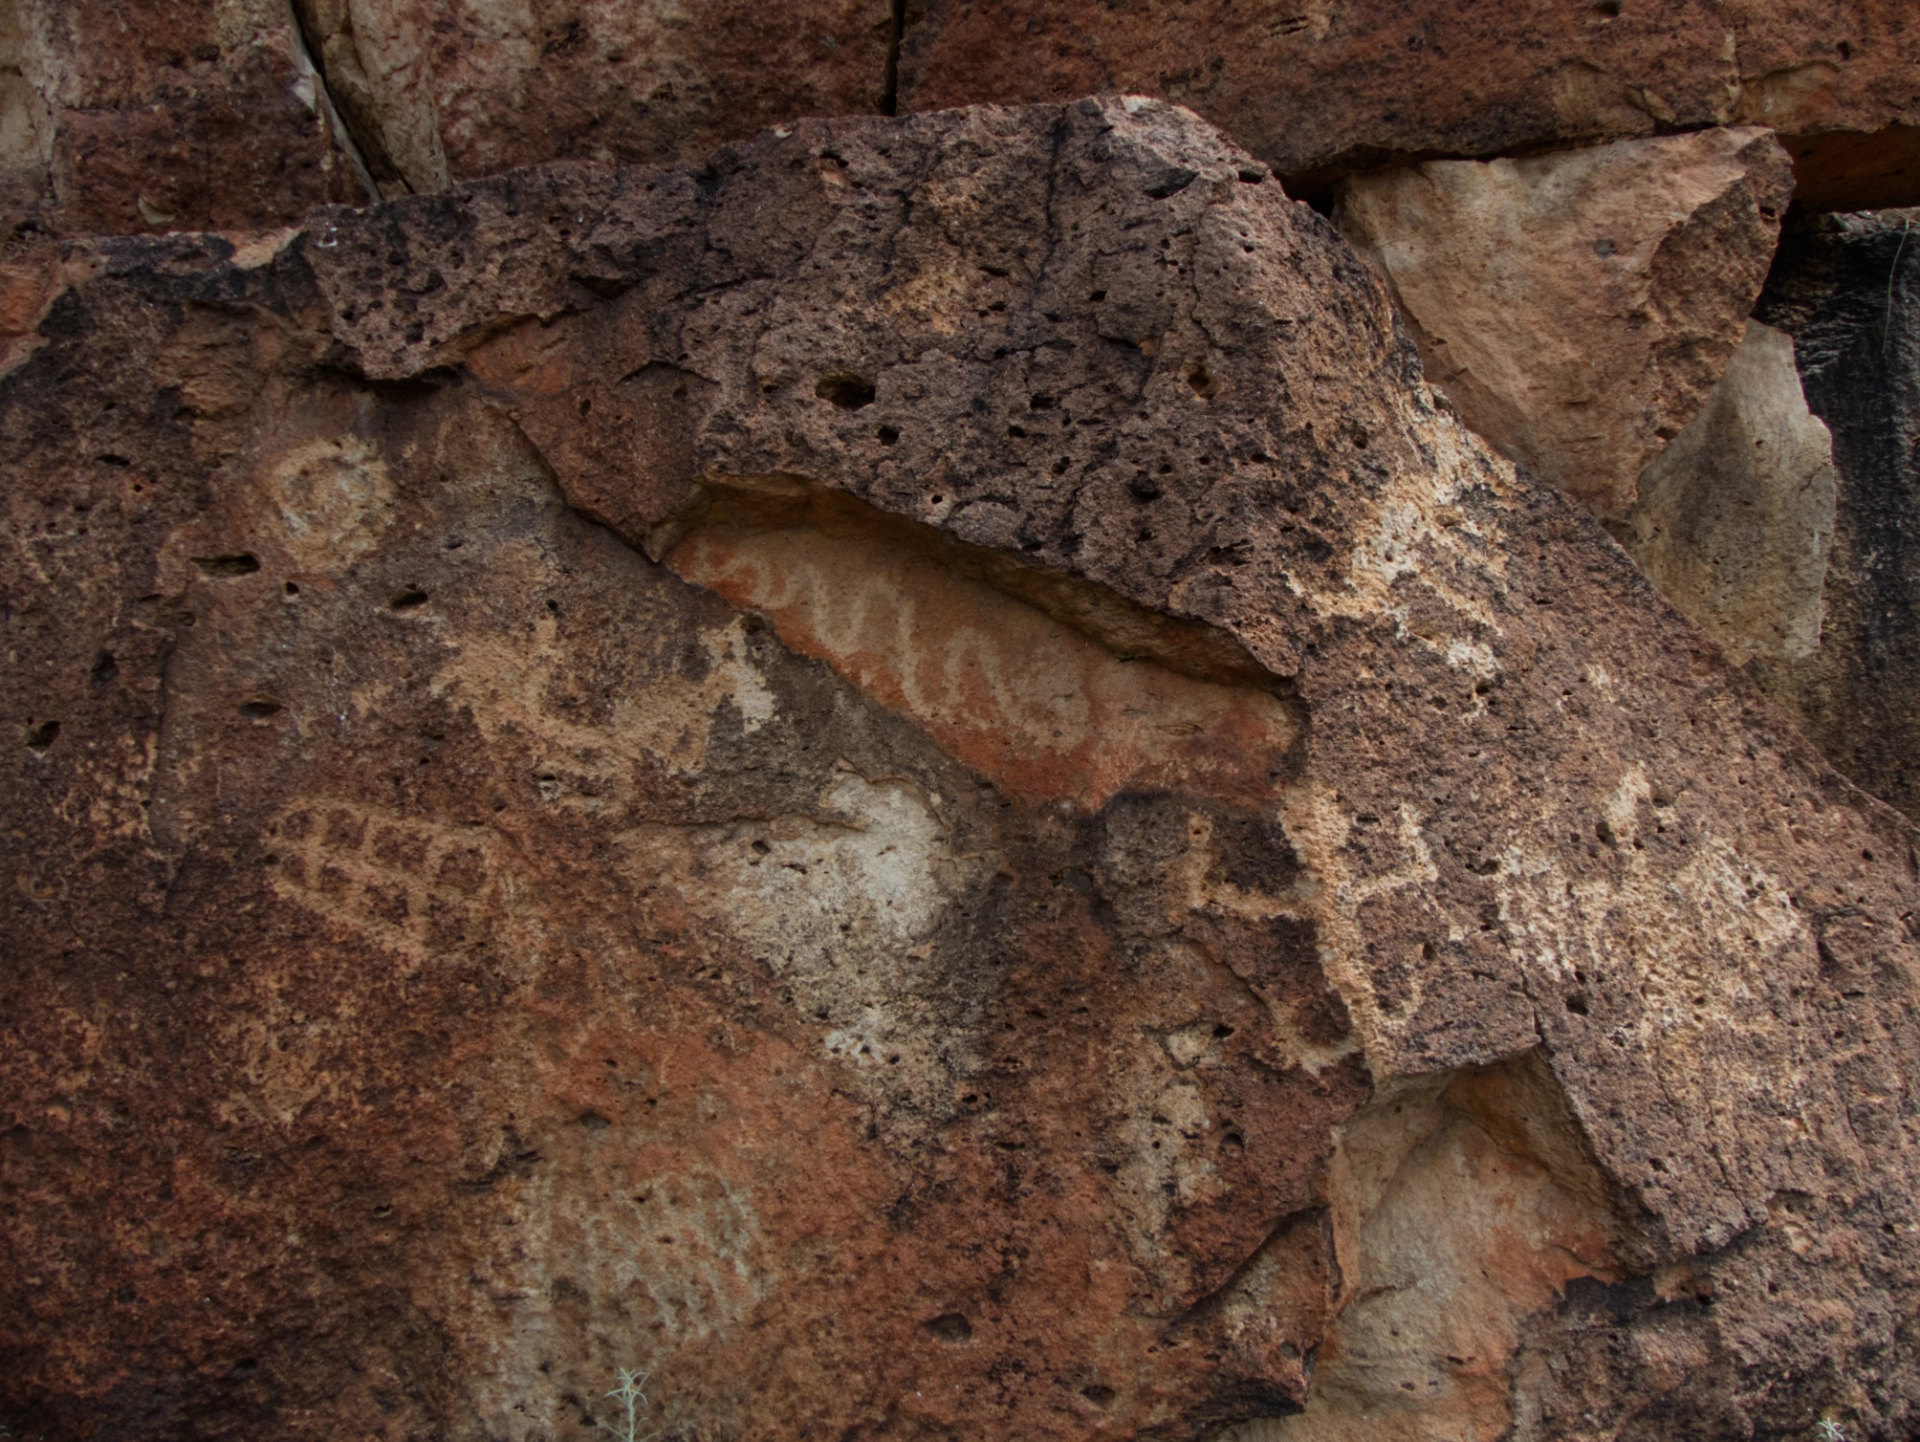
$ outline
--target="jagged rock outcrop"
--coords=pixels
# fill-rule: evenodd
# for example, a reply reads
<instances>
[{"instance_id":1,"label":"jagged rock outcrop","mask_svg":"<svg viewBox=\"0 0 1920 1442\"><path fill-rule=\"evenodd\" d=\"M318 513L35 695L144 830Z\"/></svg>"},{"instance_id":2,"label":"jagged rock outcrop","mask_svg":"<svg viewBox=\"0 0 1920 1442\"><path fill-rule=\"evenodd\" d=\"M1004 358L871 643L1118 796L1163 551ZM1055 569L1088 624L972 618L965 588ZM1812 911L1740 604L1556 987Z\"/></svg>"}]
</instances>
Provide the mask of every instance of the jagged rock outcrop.
<instances>
[{"instance_id":1,"label":"jagged rock outcrop","mask_svg":"<svg viewBox=\"0 0 1920 1442\"><path fill-rule=\"evenodd\" d=\"M1474 158L1726 124L1769 126L1786 136L1811 201L1828 210L1920 204L1920 19L1903 0L1856 0L1796 7L1718 0L1652 5L1615 1L1502 0L1499 4L1409 6L1396 0L1300 0L1269 7L1200 0L1059 4L1044 0L912 0L899 67L903 107L1063 99L1098 91L1147 92L1193 107L1273 166L1293 191L1315 194L1353 171L1436 157Z\"/></svg>"},{"instance_id":2,"label":"jagged rock outcrop","mask_svg":"<svg viewBox=\"0 0 1920 1442\"><path fill-rule=\"evenodd\" d=\"M1732 355L1767 273L1792 185L1785 154L1765 130L1730 129L1622 142L1516 160L1435 162L1353 178L1343 186L1338 215L1345 234L1379 264L1419 342L1426 372L1445 392L1468 424L1502 451L1610 520L1633 507L1639 474L1698 413Z\"/></svg>"},{"instance_id":3,"label":"jagged rock outcrop","mask_svg":"<svg viewBox=\"0 0 1920 1442\"><path fill-rule=\"evenodd\" d=\"M1831 435L1808 408L1789 335L1750 320L1744 338L1703 410L1639 477L1639 501L1620 530L1623 543L1663 593L1718 640L1733 662L1803 662L1820 646L1825 609L1824 589L1835 519L1835 480Z\"/></svg>"},{"instance_id":4,"label":"jagged rock outcrop","mask_svg":"<svg viewBox=\"0 0 1920 1442\"><path fill-rule=\"evenodd\" d=\"M1824 620L1820 646L1809 655L1756 662L1756 676L1844 773L1912 815L1920 815L1920 457L1913 446L1920 429L1920 239L1913 215L1889 212L1875 217L1836 217L1787 236L1757 314L1792 335L1807 404L1831 432L1837 476L1835 525L1824 587Z\"/></svg>"},{"instance_id":5,"label":"jagged rock outcrop","mask_svg":"<svg viewBox=\"0 0 1920 1442\"><path fill-rule=\"evenodd\" d=\"M1583 513L1493 455L1433 401L1381 287L1329 225L1185 111L1096 103L800 124L689 171L555 166L355 212L243 249L213 236L83 246L0 396L11 553L4 569L8 967L0 975L0 1421L22 1436L533 1437L583 1432L620 1366L652 1370L656 1424L682 1437L1186 1437L1249 1416L1279 1437L1803 1435L1824 1416L1855 1438L1896 1437L1915 1416L1915 829L1831 770Z\"/></svg>"}]
</instances>

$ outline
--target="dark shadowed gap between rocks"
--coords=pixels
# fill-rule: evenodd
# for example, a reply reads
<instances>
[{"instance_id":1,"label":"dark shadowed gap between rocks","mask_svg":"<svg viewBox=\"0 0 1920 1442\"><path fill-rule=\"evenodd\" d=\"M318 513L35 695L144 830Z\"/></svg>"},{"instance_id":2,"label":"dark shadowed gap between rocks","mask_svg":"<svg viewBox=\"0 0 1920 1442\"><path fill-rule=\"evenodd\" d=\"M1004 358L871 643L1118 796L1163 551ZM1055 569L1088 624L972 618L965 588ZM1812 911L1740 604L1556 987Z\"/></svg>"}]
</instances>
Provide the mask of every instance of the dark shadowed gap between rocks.
<instances>
[{"instance_id":1,"label":"dark shadowed gap between rocks","mask_svg":"<svg viewBox=\"0 0 1920 1442\"><path fill-rule=\"evenodd\" d=\"M880 113L887 116L896 116L898 109L899 75L900 59L907 23L907 0L891 0L891 26L884 73L883 89L879 105Z\"/></svg>"},{"instance_id":2,"label":"dark shadowed gap between rocks","mask_svg":"<svg viewBox=\"0 0 1920 1442\"><path fill-rule=\"evenodd\" d=\"M348 114L336 100L334 86L330 83L325 62L324 40L309 6L300 0L288 0L290 42L310 72L317 105L322 109L335 140L353 168L371 204L382 198L387 186L395 187L398 193L409 193L411 189L382 146L376 126L365 114Z\"/></svg>"}]
</instances>

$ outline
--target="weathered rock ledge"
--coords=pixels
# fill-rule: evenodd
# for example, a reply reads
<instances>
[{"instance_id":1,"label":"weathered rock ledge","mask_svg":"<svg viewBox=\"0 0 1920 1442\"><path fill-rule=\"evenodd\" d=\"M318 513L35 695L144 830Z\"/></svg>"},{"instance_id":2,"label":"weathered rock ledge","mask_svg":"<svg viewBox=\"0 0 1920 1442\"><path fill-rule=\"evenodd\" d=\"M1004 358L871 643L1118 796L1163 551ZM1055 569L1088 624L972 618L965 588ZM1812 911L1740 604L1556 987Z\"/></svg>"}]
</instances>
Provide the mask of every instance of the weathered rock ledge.
<instances>
[{"instance_id":1,"label":"weathered rock ledge","mask_svg":"<svg viewBox=\"0 0 1920 1442\"><path fill-rule=\"evenodd\" d=\"M1186 111L1096 102L794 125L690 170L548 167L360 211L334 209L249 250L212 236L79 247L0 396L12 554L4 571L9 853L0 1049L0 1420L21 1436L579 1436L622 1365L652 1370L656 1421L675 1437L1190 1437L1248 1417L1266 1438L1803 1436L1828 1417L1854 1438L1902 1436L1916 1411L1915 828L1838 776L1584 513L1508 465L1435 404L1379 282L1329 225Z\"/></svg>"},{"instance_id":2,"label":"weathered rock ledge","mask_svg":"<svg viewBox=\"0 0 1920 1442\"><path fill-rule=\"evenodd\" d=\"M131 0L14 0L0 23L0 220L35 235L253 229L296 222L314 204L430 192L516 166L562 160L631 165L699 161L715 146L807 115L918 111L975 103L1063 102L1086 93L1142 93L1192 106L1266 163L1299 195L1326 196L1341 176L1437 158L1511 157L1632 137L1749 125L1777 131L1793 158L1800 207L1842 211L1920 203L1920 28L1907 0L1842 0L1790 5L1739 0L1494 0L1472 5L1375 0L1300 0L1276 7L1193 0L791 0L779 5L709 0L695 10L663 0Z\"/></svg>"}]
</instances>

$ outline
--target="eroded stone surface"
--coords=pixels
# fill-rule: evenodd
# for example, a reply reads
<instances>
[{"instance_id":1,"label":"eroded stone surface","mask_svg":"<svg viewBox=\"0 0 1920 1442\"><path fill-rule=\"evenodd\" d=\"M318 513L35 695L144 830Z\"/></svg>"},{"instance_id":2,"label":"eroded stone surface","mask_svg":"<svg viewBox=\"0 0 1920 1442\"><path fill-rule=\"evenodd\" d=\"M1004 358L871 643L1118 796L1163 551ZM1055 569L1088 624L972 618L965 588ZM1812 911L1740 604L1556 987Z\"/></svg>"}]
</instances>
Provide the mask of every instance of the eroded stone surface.
<instances>
[{"instance_id":1,"label":"eroded stone surface","mask_svg":"<svg viewBox=\"0 0 1920 1442\"><path fill-rule=\"evenodd\" d=\"M1558 493L1517 474L1433 403L1379 285L1328 225L1183 111L1095 104L795 126L696 174L562 167L316 221L277 250L199 238L100 245L0 390L7 463L11 885L4 989L6 1425L47 1435L579 1434L620 1365L653 1370L660 1426L686 1436L1178 1436L1299 1407L1312 1436L1343 1436L1339 1399L1377 1395L1351 1365L1399 1325L1406 1434L1578 1436L1578 1416L1784 1432L1831 1413L1855 1436L1897 1436L1920 1389L1899 1332L1913 1298L1914 830L1838 778Z\"/></svg>"},{"instance_id":2,"label":"eroded stone surface","mask_svg":"<svg viewBox=\"0 0 1920 1442\"><path fill-rule=\"evenodd\" d=\"M1405 160L1516 154L1561 145L1731 124L1767 126L1787 134L1812 198L1823 208L1849 209L1920 203L1907 132L1920 123L1920 99L1911 79L1920 60L1920 23L1903 0L1853 0L1815 6L1784 6L1737 0L1688 0L1658 5L1511 0L1496 4L1409 7L1394 0L1300 0L1268 8L1218 0L1143 0L1122 6L1019 0L914 0L901 56L902 107L1055 100L1103 90L1151 94L1192 106L1278 170L1292 190L1319 193L1344 174Z\"/></svg>"},{"instance_id":3,"label":"eroded stone surface","mask_svg":"<svg viewBox=\"0 0 1920 1442\"><path fill-rule=\"evenodd\" d=\"M1355 178L1343 188L1339 214L1344 233L1380 264L1419 340L1427 373L1457 405L1463 419L1495 446L1607 518L1623 517L1633 504L1640 472L1699 411L1739 342L1747 316L1764 281L1790 188L1784 153L1764 131L1733 129L1618 143L1519 160L1437 162Z\"/></svg>"},{"instance_id":4,"label":"eroded stone surface","mask_svg":"<svg viewBox=\"0 0 1920 1442\"><path fill-rule=\"evenodd\" d=\"M628 164L700 159L717 144L802 115L877 112L885 98L894 19L886 0L811 0L804 4L729 3L691 8L668 1L506 4L493 0L299 0L296 7L313 53L376 178L387 194L440 190L453 180L561 158Z\"/></svg>"},{"instance_id":5,"label":"eroded stone surface","mask_svg":"<svg viewBox=\"0 0 1920 1442\"><path fill-rule=\"evenodd\" d=\"M803 116L1131 92L1160 95L1194 106L1276 168L1299 194L1324 195L1341 175L1438 156L1477 157L1730 124L1777 128L1795 159L1802 205L1822 210L1920 203L1920 103L1910 79L1920 59L1920 30L1900 0L1793 7L1714 0L1659 6L1521 1L1410 14L1401 5L1301 3L1271 13L1204 0L1073 6L999 0L818 0L780 5L464 0L225 0L216 5L99 3L82 6L22 0L0 24L0 206L52 233L263 229L296 221L311 204L430 191L515 166L563 159L626 164L697 160L715 145Z\"/></svg>"},{"instance_id":6,"label":"eroded stone surface","mask_svg":"<svg viewBox=\"0 0 1920 1442\"><path fill-rule=\"evenodd\" d=\"M21 223L55 234L216 229L261 231L299 221L317 203L363 201L368 193L284 4L276 0L220 0L212 5L179 0L123 0L73 5L50 0L18 0L0 19L0 196L8 232Z\"/></svg>"},{"instance_id":7,"label":"eroded stone surface","mask_svg":"<svg viewBox=\"0 0 1920 1442\"><path fill-rule=\"evenodd\" d=\"M1834 527L1835 487L1831 436L1806 405L1790 336L1750 320L1745 336L1704 408L1639 477L1639 501L1622 529L1622 541L1665 594L1720 641L1733 663L1805 661L1819 647L1825 609L1823 593Z\"/></svg>"}]
</instances>

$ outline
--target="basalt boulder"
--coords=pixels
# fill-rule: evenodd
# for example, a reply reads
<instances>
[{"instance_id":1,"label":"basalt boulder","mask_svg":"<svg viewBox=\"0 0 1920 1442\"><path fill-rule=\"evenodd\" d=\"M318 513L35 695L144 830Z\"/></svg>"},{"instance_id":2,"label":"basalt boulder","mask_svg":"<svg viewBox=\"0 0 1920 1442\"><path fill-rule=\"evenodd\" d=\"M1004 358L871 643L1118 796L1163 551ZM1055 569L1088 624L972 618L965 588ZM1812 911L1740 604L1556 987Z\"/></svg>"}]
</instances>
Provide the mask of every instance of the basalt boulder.
<instances>
[{"instance_id":1,"label":"basalt boulder","mask_svg":"<svg viewBox=\"0 0 1920 1442\"><path fill-rule=\"evenodd\" d=\"M1088 103L797 124L689 169L542 168L360 211L323 210L291 237L126 239L77 248L0 392L5 471L6 967L0 970L0 1420L19 1437L571 1437L612 1419L620 1370L651 1372L645 1425L679 1437L1191 1437L1247 1419L1266 1438L1703 1435L1898 1437L1915 1415L1915 828L1831 769L1707 638L1667 607L1594 519L1496 456L1434 401L1382 287L1329 224L1191 114L1152 102Z\"/></svg>"}]
</instances>

